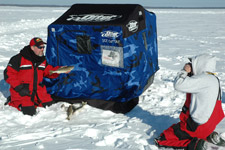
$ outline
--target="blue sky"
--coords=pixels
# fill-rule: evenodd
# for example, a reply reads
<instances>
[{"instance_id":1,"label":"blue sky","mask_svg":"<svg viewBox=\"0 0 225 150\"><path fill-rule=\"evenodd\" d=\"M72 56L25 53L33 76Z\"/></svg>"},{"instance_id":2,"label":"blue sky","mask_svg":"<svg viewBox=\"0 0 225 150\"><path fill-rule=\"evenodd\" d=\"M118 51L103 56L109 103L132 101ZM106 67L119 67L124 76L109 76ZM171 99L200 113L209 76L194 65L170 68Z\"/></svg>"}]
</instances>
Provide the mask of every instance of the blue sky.
<instances>
[{"instance_id":1,"label":"blue sky","mask_svg":"<svg viewBox=\"0 0 225 150\"><path fill-rule=\"evenodd\" d=\"M128 3L140 4L144 6L155 7L225 7L225 0L115 0L111 1L103 0L0 0L0 4L20 4L39 5L67 5L69 6L76 3L125 3L130 4Z\"/></svg>"}]
</instances>

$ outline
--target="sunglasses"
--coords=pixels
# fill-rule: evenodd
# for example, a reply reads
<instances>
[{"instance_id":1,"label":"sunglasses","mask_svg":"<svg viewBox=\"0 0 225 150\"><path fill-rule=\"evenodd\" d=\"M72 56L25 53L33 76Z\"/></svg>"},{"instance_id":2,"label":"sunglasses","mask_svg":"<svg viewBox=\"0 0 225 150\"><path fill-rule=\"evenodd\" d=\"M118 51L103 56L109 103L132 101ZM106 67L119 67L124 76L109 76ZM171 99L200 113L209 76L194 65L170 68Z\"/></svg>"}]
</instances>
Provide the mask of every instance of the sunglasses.
<instances>
[{"instance_id":1,"label":"sunglasses","mask_svg":"<svg viewBox=\"0 0 225 150\"><path fill-rule=\"evenodd\" d=\"M39 49L44 49L46 47L44 46L35 46Z\"/></svg>"}]
</instances>

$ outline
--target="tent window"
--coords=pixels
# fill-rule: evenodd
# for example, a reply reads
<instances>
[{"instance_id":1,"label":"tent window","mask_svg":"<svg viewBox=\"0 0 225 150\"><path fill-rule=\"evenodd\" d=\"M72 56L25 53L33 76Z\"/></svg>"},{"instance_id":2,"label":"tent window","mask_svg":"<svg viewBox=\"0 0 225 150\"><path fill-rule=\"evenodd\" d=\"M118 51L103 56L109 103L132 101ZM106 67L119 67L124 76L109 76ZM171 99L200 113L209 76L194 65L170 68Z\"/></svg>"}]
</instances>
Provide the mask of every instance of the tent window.
<instances>
[{"instance_id":1,"label":"tent window","mask_svg":"<svg viewBox=\"0 0 225 150\"><path fill-rule=\"evenodd\" d=\"M117 67L121 68L125 67L123 65L123 47L107 46L103 46L102 44L101 48L102 54L102 64L105 65L113 67Z\"/></svg>"},{"instance_id":2,"label":"tent window","mask_svg":"<svg viewBox=\"0 0 225 150\"><path fill-rule=\"evenodd\" d=\"M90 37L86 35L81 35L83 36L78 36L76 37L77 43L77 49L79 53L84 54L90 54L92 53L91 42Z\"/></svg>"}]
</instances>

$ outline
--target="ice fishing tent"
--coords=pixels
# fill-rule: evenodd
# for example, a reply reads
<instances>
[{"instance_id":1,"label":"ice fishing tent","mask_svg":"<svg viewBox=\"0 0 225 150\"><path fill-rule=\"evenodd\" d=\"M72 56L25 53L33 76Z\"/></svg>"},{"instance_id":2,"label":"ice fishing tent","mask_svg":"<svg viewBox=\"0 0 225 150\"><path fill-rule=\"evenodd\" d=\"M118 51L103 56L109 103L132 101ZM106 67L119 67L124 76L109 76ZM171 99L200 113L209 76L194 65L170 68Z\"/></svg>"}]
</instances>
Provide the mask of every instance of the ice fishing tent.
<instances>
[{"instance_id":1,"label":"ice fishing tent","mask_svg":"<svg viewBox=\"0 0 225 150\"><path fill-rule=\"evenodd\" d=\"M87 101L89 105L119 113L125 113L131 110L138 102L138 98L143 92L153 81L155 72L159 69L158 64L157 38L156 25L156 18L155 14L144 9L142 6L134 4L75 4L54 22L48 26L48 34L46 56L48 63L54 66L76 66L69 74L62 74L56 79L52 80L46 79L45 82L49 93L53 95L54 99L58 101L60 100L74 103L82 101Z\"/></svg>"}]
</instances>

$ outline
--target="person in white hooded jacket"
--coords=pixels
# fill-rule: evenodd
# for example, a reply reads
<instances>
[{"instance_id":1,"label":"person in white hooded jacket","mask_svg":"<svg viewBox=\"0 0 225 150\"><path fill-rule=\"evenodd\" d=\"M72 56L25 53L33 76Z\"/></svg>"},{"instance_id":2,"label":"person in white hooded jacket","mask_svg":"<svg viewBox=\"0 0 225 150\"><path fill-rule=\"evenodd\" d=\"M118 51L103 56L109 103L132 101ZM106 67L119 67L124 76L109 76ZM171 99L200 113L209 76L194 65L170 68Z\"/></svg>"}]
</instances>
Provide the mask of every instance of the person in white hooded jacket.
<instances>
[{"instance_id":1,"label":"person in white hooded jacket","mask_svg":"<svg viewBox=\"0 0 225 150\"><path fill-rule=\"evenodd\" d=\"M159 137L155 139L156 145L160 147L164 147L181 148L189 150L197 150L204 149L204 141L208 141L214 144L220 145L224 145L224 142L215 131L216 126L224 117L224 113L222 107L221 96L221 92L219 80L214 74L216 67L216 57L206 54L202 54L189 59L190 63L185 64L184 68L180 71L175 79L174 88L178 91L187 93L186 96L186 101L182 109L180 116L180 122L173 125L162 133Z\"/></svg>"},{"instance_id":2,"label":"person in white hooded jacket","mask_svg":"<svg viewBox=\"0 0 225 150\"><path fill-rule=\"evenodd\" d=\"M184 70L180 71L175 79L174 86L175 89L182 92L188 93L192 93L191 98L190 109L189 107L190 114L192 118L195 122L199 124L203 124L207 122L211 115L214 109L216 102L218 94L219 88L219 82L217 78L213 75L213 72L215 72L216 66L216 57L215 57L208 55L204 54L191 58L191 60L192 68L189 63L184 65ZM188 74L190 73L193 72L194 76L189 77Z\"/></svg>"}]
</instances>

